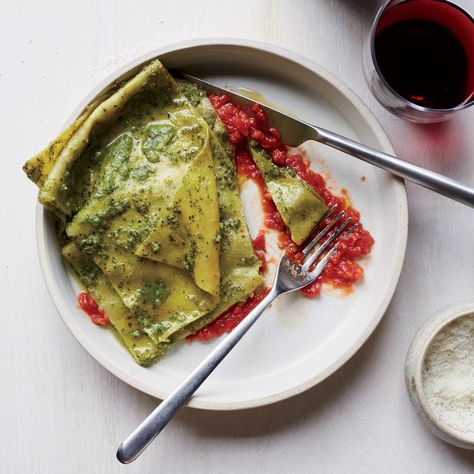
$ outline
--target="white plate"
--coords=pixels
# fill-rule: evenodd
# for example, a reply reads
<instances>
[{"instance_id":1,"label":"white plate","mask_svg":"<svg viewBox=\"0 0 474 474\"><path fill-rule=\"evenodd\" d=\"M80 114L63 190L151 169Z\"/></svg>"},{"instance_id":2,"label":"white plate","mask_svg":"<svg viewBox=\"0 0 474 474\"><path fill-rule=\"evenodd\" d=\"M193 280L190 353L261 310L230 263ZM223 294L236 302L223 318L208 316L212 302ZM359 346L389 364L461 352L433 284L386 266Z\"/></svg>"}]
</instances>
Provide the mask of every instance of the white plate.
<instances>
[{"instance_id":1,"label":"white plate","mask_svg":"<svg viewBox=\"0 0 474 474\"><path fill-rule=\"evenodd\" d=\"M383 315L393 295L403 263L407 234L407 207L405 190L402 182L388 174L322 145L309 142L306 147L315 167L324 173L337 188L347 188L356 208L361 211L363 223L375 238L376 243L370 256L364 261L365 279L349 297L326 289L318 300L310 300L297 294L280 297L189 402L189 406L217 410L232 410L264 405L293 396L317 384L336 370L356 352L373 331ZM111 82L137 68L152 58L159 57L167 67L181 69L212 80L218 84L236 87L243 86L259 92L269 101L294 115L392 154L393 150L382 128L367 108L354 93L320 66L293 53L270 46L240 41L192 41L156 50L128 64L110 76L87 96L67 123L72 122L84 107ZM164 398L218 342L185 344L149 369L139 367L110 332L93 325L76 305L77 285L64 266L56 240L52 216L38 205L37 216L37 244L43 273L53 301L67 326L82 346L102 365L125 382L153 396ZM252 231L258 230L260 213L253 210L248 213L249 225ZM246 209L253 208L250 185L246 191Z\"/></svg>"}]
</instances>

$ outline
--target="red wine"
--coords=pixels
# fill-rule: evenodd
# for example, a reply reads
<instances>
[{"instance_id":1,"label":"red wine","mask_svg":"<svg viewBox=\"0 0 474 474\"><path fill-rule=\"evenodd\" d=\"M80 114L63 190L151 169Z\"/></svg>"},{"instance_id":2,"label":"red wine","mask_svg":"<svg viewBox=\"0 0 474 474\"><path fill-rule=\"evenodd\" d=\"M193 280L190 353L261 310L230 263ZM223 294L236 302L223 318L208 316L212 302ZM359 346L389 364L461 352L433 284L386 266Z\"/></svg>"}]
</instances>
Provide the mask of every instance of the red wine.
<instances>
[{"instance_id":1,"label":"red wine","mask_svg":"<svg viewBox=\"0 0 474 474\"><path fill-rule=\"evenodd\" d=\"M447 109L455 107L470 99L474 90L474 21L467 14L451 3L438 0L409 0L391 7L382 14L376 29L374 41L375 58L381 74L394 91L411 102L428 108L439 109Z\"/></svg>"}]
</instances>

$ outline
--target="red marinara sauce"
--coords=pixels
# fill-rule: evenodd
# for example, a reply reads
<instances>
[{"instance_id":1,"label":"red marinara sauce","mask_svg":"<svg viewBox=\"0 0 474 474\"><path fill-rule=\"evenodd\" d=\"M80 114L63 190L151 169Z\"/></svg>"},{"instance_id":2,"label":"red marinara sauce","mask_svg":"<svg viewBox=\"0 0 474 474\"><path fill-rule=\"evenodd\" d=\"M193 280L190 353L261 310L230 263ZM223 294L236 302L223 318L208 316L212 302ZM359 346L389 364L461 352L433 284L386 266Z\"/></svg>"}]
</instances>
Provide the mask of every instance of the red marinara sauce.
<instances>
[{"instance_id":1,"label":"red marinara sauce","mask_svg":"<svg viewBox=\"0 0 474 474\"><path fill-rule=\"evenodd\" d=\"M206 341L222 335L227 332L231 332L263 299L270 291L270 287L264 287L261 291L257 292L246 300L244 303L234 305L213 321L203 328L186 338L189 343L196 339L202 341ZM262 229L252 241L253 248L256 255L261 260L260 273L264 273L267 267L266 254L265 230Z\"/></svg>"},{"instance_id":2,"label":"red marinara sauce","mask_svg":"<svg viewBox=\"0 0 474 474\"><path fill-rule=\"evenodd\" d=\"M233 330L269 293L270 288L264 287L260 292L256 293L241 304L235 304L220 316L203 328L186 338L188 342L192 342L194 340L206 341L222 335Z\"/></svg>"},{"instance_id":3,"label":"red marinara sauce","mask_svg":"<svg viewBox=\"0 0 474 474\"><path fill-rule=\"evenodd\" d=\"M302 257L299 247L294 243L270 195L267 191L263 177L248 151L247 144L248 137L256 141L270 154L275 164L292 168L298 175L303 180L317 192L329 207L336 205L335 215L344 209L347 217L351 217L352 223L358 225L350 235L343 235L339 240L338 250L333 254L322 274L315 282L300 291L308 297L318 297L323 283L348 290L352 290L352 285L363 279L363 268L355 261L370 253L375 241L368 231L363 228L358 211L348 204L347 191L342 189L342 197L332 194L321 175L310 168L310 162L301 155L288 153L288 148L281 140L281 135L279 131L269 126L265 113L259 105L240 106L232 103L229 95L210 95L209 98L218 115L225 125L231 141L236 146L236 168L239 176L247 179L251 179L259 186L265 218L264 223L266 227L279 232L279 244L282 249L287 249L287 255L299 262ZM264 288L263 291L252 296L244 303L235 305L197 333L188 337L188 341L197 340L206 341L230 331L268 294L270 288ZM261 230L253 242L255 253L262 261L261 273L265 269L266 261L265 231Z\"/></svg>"},{"instance_id":4,"label":"red marinara sauce","mask_svg":"<svg viewBox=\"0 0 474 474\"><path fill-rule=\"evenodd\" d=\"M106 326L110 321L103 309L99 307L91 295L86 292L80 292L77 298L79 307L88 315L90 319L94 324L102 326Z\"/></svg>"},{"instance_id":5,"label":"red marinara sauce","mask_svg":"<svg viewBox=\"0 0 474 474\"><path fill-rule=\"evenodd\" d=\"M261 265L259 269L260 273L264 273L267 269L266 248L265 234L265 230L261 229L257 235L252 241L252 245L254 250L255 255L258 257L261 262Z\"/></svg>"},{"instance_id":6,"label":"red marinara sauce","mask_svg":"<svg viewBox=\"0 0 474 474\"><path fill-rule=\"evenodd\" d=\"M315 297L319 295L323 283L350 290L354 284L363 279L363 268L355 261L370 253L375 240L360 222L360 213L348 203L346 190L342 191L342 198L331 193L321 175L311 169L309 161L302 156L288 152L288 148L281 140L280 131L270 127L265 113L258 104L240 106L233 103L227 94L213 94L209 98L217 113L225 125L231 141L236 147L236 167L239 175L255 181L260 188L265 219L265 227L278 231L280 247L287 249L287 254L298 262L302 256L298 247L293 241L271 197L266 189L265 183L247 148L248 137L258 142L263 149L270 153L275 164L292 168L310 186L318 193L329 207L336 205L335 214L344 209L347 217L351 217L352 223L358 225L352 233L341 238L338 248L321 275L314 283L301 290L306 296Z\"/></svg>"},{"instance_id":7,"label":"red marinara sauce","mask_svg":"<svg viewBox=\"0 0 474 474\"><path fill-rule=\"evenodd\" d=\"M265 252L266 250L265 234L265 230L261 229L257 235L252 241L252 243L254 250L260 250Z\"/></svg>"}]
</instances>

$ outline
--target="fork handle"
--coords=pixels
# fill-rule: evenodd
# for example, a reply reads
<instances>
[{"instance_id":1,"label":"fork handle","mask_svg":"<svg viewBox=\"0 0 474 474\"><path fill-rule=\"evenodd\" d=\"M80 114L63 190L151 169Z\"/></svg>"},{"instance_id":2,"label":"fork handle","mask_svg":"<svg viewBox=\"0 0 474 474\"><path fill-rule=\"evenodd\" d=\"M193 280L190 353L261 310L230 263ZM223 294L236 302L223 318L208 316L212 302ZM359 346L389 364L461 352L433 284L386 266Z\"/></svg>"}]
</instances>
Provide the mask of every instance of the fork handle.
<instances>
[{"instance_id":1,"label":"fork handle","mask_svg":"<svg viewBox=\"0 0 474 474\"><path fill-rule=\"evenodd\" d=\"M138 427L118 448L117 457L120 462L127 464L136 459L163 429L175 415L178 411L202 384L245 334L270 304L280 293L275 285L270 292L239 324L191 373Z\"/></svg>"},{"instance_id":2,"label":"fork handle","mask_svg":"<svg viewBox=\"0 0 474 474\"><path fill-rule=\"evenodd\" d=\"M435 172L428 170L379 151L337 134L321 128L312 126L316 134L315 140L358 158L364 161L388 171L395 175L416 183L431 190L471 207L474 207L474 189L452 179Z\"/></svg>"}]
</instances>

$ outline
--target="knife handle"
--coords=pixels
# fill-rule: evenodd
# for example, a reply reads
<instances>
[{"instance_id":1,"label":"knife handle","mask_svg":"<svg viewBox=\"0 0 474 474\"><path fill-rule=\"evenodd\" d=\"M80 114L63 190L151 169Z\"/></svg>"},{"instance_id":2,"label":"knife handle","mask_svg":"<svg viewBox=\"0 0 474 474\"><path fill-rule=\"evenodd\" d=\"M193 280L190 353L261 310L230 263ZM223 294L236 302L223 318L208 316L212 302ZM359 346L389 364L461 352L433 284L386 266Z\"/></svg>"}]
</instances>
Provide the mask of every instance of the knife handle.
<instances>
[{"instance_id":1,"label":"knife handle","mask_svg":"<svg viewBox=\"0 0 474 474\"><path fill-rule=\"evenodd\" d=\"M432 171L394 157L327 130L312 126L317 135L313 138L319 142L346 153L387 171L395 175L415 183L466 205L474 208L474 189L464 185L457 181Z\"/></svg>"}]
</instances>

